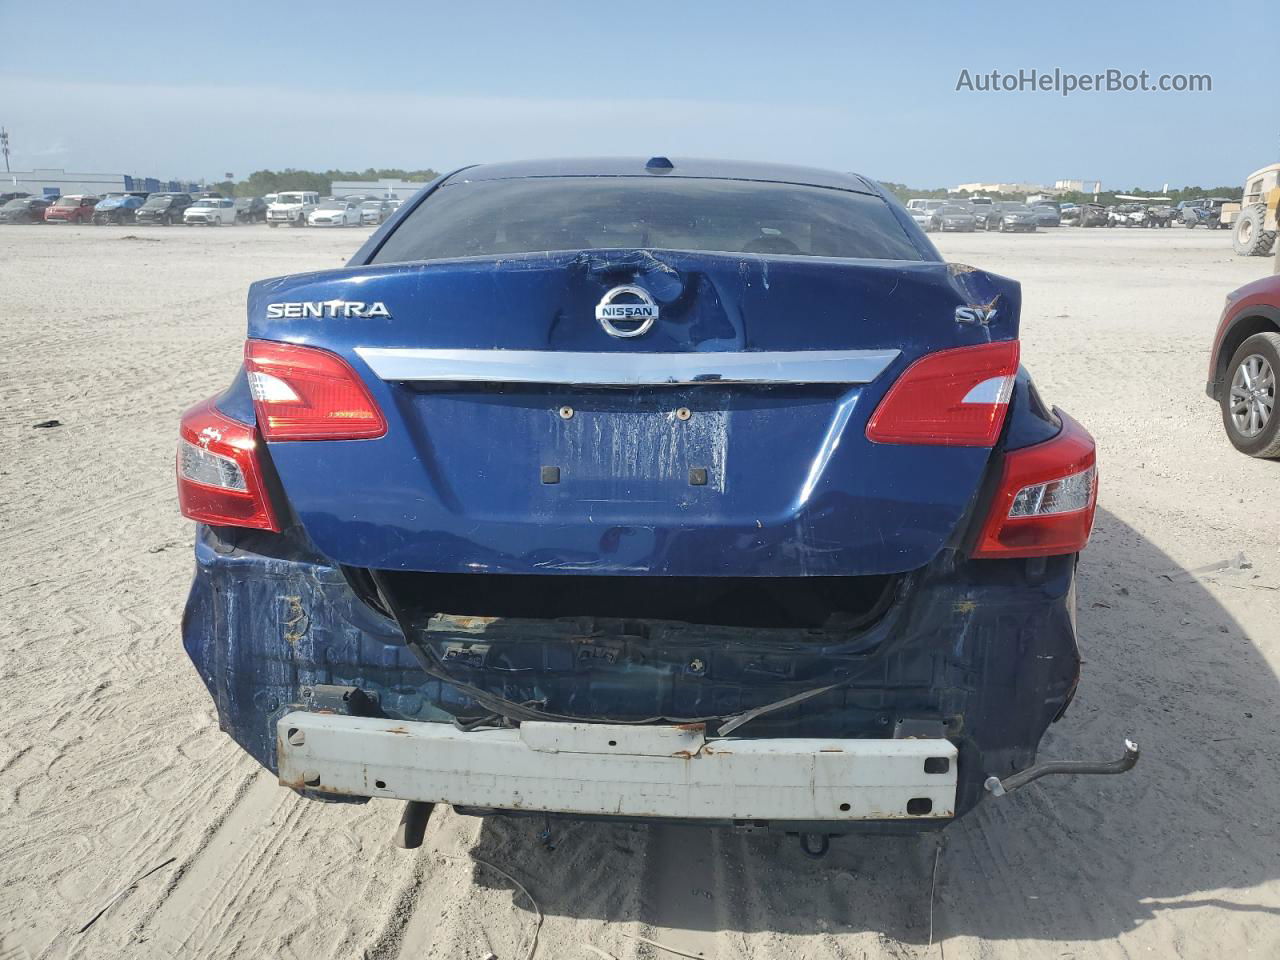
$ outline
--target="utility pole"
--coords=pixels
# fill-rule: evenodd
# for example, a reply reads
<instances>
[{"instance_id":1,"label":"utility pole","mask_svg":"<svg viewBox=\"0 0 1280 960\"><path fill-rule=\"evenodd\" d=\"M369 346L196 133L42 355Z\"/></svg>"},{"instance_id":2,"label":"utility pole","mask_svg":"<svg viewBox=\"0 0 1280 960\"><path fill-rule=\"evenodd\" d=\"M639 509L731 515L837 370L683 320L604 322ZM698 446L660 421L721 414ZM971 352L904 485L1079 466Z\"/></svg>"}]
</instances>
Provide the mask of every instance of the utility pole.
<instances>
[{"instance_id":1,"label":"utility pole","mask_svg":"<svg viewBox=\"0 0 1280 960\"><path fill-rule=\"evenodd\" d=\"M5 128L0 127L0 150L3 154L6 169L6 173L11 173L9 159L10 154L9 139L9 134Z\"/></svg>"}]
</instances>

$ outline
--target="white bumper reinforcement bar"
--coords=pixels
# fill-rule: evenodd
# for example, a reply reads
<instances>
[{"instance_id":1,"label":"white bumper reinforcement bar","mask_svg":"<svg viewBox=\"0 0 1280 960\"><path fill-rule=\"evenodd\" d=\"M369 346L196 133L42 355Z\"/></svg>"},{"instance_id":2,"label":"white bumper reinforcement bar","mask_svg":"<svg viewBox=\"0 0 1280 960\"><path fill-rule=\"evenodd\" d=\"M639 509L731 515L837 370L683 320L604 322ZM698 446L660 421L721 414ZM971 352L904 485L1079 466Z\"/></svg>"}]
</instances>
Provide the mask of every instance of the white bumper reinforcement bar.
<instances>
[{"instance_id":1,"label":"white bumper reinforcement bar","mask_svg":"<svg viewBox=\"0 0 1280 960\"><path fill-rule=\"evenodd\" d=\"M946 739L886 740L831 739L707 739L702 726L641 726L527 721L518 728L461 732L450 724L401 721L324 713L291 712L278 721L279 782L296 789L351 796L392 798L498 809L677 819L836 821L949 818L954 815L957 779L957 749Z\"/></svg>"}]
</instances>

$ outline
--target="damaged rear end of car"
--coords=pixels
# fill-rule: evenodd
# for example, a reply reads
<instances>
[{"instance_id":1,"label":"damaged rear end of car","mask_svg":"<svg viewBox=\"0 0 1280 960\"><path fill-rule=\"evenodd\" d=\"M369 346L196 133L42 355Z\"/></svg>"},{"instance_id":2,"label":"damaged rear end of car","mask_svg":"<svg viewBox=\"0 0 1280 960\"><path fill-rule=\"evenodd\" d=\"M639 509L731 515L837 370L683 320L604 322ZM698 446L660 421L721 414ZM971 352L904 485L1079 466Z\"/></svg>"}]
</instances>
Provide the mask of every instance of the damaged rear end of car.
<instances>
[{"instance_id":1,"label":"damaged rear end of car","mask_svg":"<svg viewBox=\"0 0 1280 960\"><path fill-rule=\"evenodd\" d=\"M201 522L183 640L231 736L289 787L323 799L395 798L489 812L674 820L824 834L941 827L1034 766L1040 737L1069 704L1080 675L1074 623L1074 573L1097 503L1093 440L1075 421L1043 404L1019 362L1017 282L943 262L910 217L874 185L852 175L658 159L473 167L437 181L384 225L346 268L260 282L251 289L244 365L228 390L184 416L178 471L183 512Z\"/></svg>"}]
</instances>

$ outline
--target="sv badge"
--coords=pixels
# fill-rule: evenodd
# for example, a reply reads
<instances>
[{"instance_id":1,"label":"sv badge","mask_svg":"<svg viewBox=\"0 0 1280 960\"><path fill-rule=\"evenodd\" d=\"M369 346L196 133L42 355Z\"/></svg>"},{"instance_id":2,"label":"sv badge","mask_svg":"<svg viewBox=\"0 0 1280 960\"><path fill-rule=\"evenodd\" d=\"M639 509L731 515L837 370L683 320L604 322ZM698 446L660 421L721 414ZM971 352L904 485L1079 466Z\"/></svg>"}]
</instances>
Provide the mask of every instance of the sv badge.
<instances>
[{"instance_id":1,"label":"sv badge","mask_svg":"<svg viewBox=\"0 0 1280 960\"><path fill-rule=\"evenodd\" d=\"M976 306L960 306L955 309L955 321L960 324L973 324L988 325L994 321L997 312L995 308Z\"/></svg>"}]
</instances>

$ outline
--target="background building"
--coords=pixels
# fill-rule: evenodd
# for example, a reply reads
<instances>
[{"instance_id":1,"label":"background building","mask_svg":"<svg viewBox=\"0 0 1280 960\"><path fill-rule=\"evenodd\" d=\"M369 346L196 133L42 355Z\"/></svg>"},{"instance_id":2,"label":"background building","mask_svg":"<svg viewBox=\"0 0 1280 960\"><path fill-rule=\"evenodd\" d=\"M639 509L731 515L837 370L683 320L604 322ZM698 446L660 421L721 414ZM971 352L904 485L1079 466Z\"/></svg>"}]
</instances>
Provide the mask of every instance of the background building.
<instances>
[{"instance_id":1,"label":"background building","mask_svg":"<svg viewBox=\"0 0 1280 960\"><path fill-rule=\"evenodd\" d=\"M1054 185L1057 190L1065 192L1095 193L1100 193L1102 189L1100 180L1091 180L1068 179L1064 180L1057 180Z\"/></svg>"},{"instance_id":2,"label":"background building","mask_svg":"<svg viewBox=\"0 0 1280 960\"><path fill-rule=\"evenodd\" d=\"M1049 188L1039 184L1027 183L1006 183L993 182L989 183L964 183L948 189L949 193L958 193L962 192L984 194L992 193L999 194L1038 194L1053 193L1054 191Z\"/></svg>"},{"instance_id":3,"label":"background building","mask_svg":"<svg viewBox=\"0 0 1280 960\"><path fill-rule=\"evenodd\" d=\"M0 183L4 184L4 192L17 191L36 196L55 197L65 195L85 194L99 196L112 192L146 191L151 192L197 192L202 189L201 185L188 181L167 180L110 173L78 173L57 169L36 169L29 171L16 171L0 174Z\"/></svg>"},{"instance_id":4,"label":"background building","mask_svg":"<svg viewBox=\"0 0 1280 960\"><path fill-rule=\"evenodd\" d=\"M336 197L342 197L359 195L384 199L395 199L406 200L424 186L427 181L414 181L395 179L381 179L373 181L332 181L331 194Z\"/></svg>"}]
</instances>

